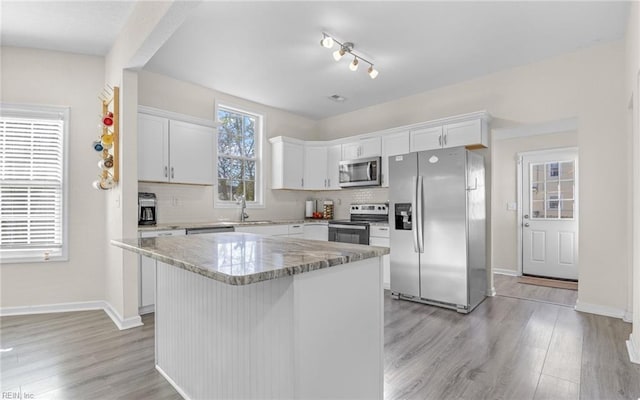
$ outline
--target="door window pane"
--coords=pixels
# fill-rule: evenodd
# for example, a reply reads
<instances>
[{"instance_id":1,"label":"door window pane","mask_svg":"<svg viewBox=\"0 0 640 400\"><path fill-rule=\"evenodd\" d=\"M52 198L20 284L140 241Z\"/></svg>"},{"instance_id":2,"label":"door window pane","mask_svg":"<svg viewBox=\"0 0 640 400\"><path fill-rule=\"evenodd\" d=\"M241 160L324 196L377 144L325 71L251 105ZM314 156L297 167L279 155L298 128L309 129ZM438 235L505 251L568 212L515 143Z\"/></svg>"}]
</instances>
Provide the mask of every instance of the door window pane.
<instances>
[{"instance_id":1,"label":"door window pane","mask_svg":"<svg viewBox=\"0 0 640 400\"><path fill-rule=\"evenodd\" d=\"M554 161L550 162L537 164L530 164L530 196L531 218L538 219L558 219L563 218L568 219L573 218L574 214L575 190L575 161Z\"/></svg>"},{"instance_id":2,"label":"door window pane","mask_svg":"<svg viewBox=\"0 0 640 400\"><path fill-rule=\"evenodd\" d=\"M561 210L560 211L560 218L565 219L572 219L574 216L574 201L572 200L562 200L560 203Z\"/></svg>"},{"instance_id":3,"label":"door window pane","mask_svg":"<svg viewBox=\"0 0 640 400\"><path fill-rule=\"evenodd\" d=\"M545 201L533 201L531 205L531 218L534 219L540 219L545 218L544 205Z\"/></svg>"}]
</instances>

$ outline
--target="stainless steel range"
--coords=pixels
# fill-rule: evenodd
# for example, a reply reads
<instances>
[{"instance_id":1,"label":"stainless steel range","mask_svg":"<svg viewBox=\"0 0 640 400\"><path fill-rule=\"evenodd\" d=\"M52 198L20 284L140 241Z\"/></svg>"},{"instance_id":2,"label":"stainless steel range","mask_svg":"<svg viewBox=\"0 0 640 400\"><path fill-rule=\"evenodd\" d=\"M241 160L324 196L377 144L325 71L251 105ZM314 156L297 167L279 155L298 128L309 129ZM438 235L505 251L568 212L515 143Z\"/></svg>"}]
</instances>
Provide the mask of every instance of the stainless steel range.
<instances>
[{"instance_id":1,"label":"stainless steel range","mask_svg":"<svg viewBox=\"0 0 640 400\"><path fill-rule=\"evenodd\" d=\"M377 204L352 204L350 207L350 220L337 220L329 222L329 241L369 245L370 226L370 222L388 222L388 205L384 203Z\"/></svg>"}]
</instances>

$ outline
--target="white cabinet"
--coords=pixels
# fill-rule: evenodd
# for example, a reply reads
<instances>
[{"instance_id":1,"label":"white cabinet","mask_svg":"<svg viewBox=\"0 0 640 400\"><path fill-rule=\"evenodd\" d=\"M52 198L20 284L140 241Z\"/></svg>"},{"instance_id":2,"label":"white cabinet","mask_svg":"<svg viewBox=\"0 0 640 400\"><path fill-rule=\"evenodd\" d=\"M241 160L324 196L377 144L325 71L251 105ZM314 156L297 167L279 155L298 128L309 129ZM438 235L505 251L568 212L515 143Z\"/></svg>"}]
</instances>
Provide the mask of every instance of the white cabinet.
<instances>
[{"instance_id":1,"label":"white cabinet","mask_svg":"<svg viewBox=\"0 0 640 400\"><path fill-rule=\"evenodd\" d=\"M327 170L328 164L327 157L328 155L327 146L323 145L311 145L305 144L304 149L304 190L324 190L327 186Z\"/></svg>"},{"instance_id":2,"label":"white cabinet","mask_svg":"<svg viewBox=\"0 0 640 400\"><path fill-rule=\"evenodd\" d=\"M484 121L480 119L473 120L449 124L443 126L444 147L468 146L477 147L488 147L488 127Z\"/></svg>"},{"instance_id":3,"label":"white cabinet","mask_svg":"<svg viewBox=\"0 0 640 400\"><path fill-rule=\"evenodd\" d=\"M464 146L471 148L479 148L488 146L488 124L485 119L478 118L459 122L449 123L439 126L434 126L412 130L410 134L410 147L412 152L418 151Z\"/></svg>"},{"instance_id":4,"label":"white cabinet","mask_svg":"<svg viewBox=\"0 0 640 400\"><path fill-rule=\"evenodd\" d=\"M381 183L383 187L388 187L389 183L388 181L389 165L389 156L392 156L409 153L410 151L410 136L409 131L404 131L400 132L392 133L382 136L382 160Z\"/></svg>"},{"instance_id":5,"label":"white cabinet","mask_svg":"<svg viewBox=\"0 0 640 400\"><path fill-rule=\"evenodd\" d=\"M390 247L389 226L384 225L372 225L370 229L370 245L375 246ZM383 265L383 285L385 289L390 289L390 256L388 254L382 257Z\"/></svg>"},{"instance_id":6,"label":"white cabinet","mask_svg":"<svg viewBox=\"0 0 640 400\"><path fill-rule=\"evenodd\" d=\"M351 160L370 157L381 156L381 140L379 136L373 137L362 138L357 141L346 143L342 145L342 160Z\"/></svg>"},{"instance_id":7,"label":"white cabinet","mask_svg":"<svg viewBox=\"0 0 640 400\"><path fill-rule=\"evenodd\" d=\"M138 116L138 180L145 181L197 184L213 185L214 181L214 130L208 127L141 113Z\"/></svg>"},{"instance_id":8,"label":"white cabinet","mask_svg":"<svg viewBox=\"0 0 640 400\"><path fill-rule=\"evenodd\" d=\"M304 223L304 239L324 241L328 241L328 223L318 223L312 222L310 223Z\"/></svg>"},{"instance_id":9,"label":"white cabinet","mask_svg":"<svg viewBox=\"0 0 640 400\"><path fill-rule=\"evenodd\" d=\"M140 255L139 258L139 315L154 312L155 298L155 284L156 260ZM180 236L185 235L185 229L178 229L176 230L169 230L147 231L140 232L139 236L142 238L150 238L164 236Z\"/></svg>"},{"instance_id":10,"label":"white cabinet","mask_svg":"<svg viewBox=\"0 0 640 400\"><path fill-rule=\"evenodd\" d=\"M272 144L272 180L271 185L272 189L304 189L304 142L280 136L278 137L269 139Z\"/></svg>"},{"instance_id":11,"label":"white cabinet","mask_svg":"<svg viewBox=\"0 0 640 400\"><path fill-rule=\"evenodd\" d=\"M301 223L297 224L285 224L263 225L247 225L235 226L235 232L258 234L266 236L278 236L303 238L304 234L304 225Z\"/></svg>"},{"instance_id":12,"label":"white cabinet","mask_svg":"<svg viewBox=\"0 0 640 400\"><path fill-rule=\"evenodd\" d=\"M441 126L425 128L412 130L410 133L410 148L411 152L415 152L420 151L436 149L442 147L442 134L443 130Z\"/></svg>"},{"instance_id":13,"label":"white cabinet","mask_svg":"<svg viewBox=\"0 0 640 400\"><path fill-rule=\"evenodd\" d=\"M340 190L339 181L339 163L341 159L341 145L328 145L314 143L304 145L304 190Z\"/></svg>"}]
</instances>

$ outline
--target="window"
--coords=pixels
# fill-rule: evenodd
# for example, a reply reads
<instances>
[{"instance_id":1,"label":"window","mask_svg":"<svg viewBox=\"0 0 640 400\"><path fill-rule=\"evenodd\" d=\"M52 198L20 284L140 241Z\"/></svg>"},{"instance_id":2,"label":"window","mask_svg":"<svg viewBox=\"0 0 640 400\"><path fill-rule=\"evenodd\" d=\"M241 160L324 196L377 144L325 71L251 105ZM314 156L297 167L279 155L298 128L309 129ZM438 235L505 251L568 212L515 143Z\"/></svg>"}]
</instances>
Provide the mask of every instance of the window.
<instances>
[{"instance_id":1,"label":"window","mask_svg":"<svg viewBox=\"0 0 640 400\"><path fill-rule=\"evenodd\" d=\"M575 200L574 196L575 186L575 162L571 160L567 161L557 161L542 163L531 164L530 177L531 187L530 189L531 219L573 219Z\"/></svg>"},{"instance_id":2,"label":"window","mask_svg":"<svg viewBox=\"0 0 640 400\"><path fill-rule=\"evenodd\" d=\"M235 206L237 197L244 194L248 207L263 207L261 169L262 115L255 114L224 106L218 106L217 117L218 121L217 148L217 170L216 203L218 207Z\"/></svg>"},{"instance_id":3,"label":"window","mask_svg":"<svg viewBox=\"0 0 640 400\"><path fill-rule=\"evenodd\" d=\"M0 115L0 256L3 262L28 262L67 259L66 220L66 144L69 110L65 108L2 105Z\"/></svg>"}]
</instances>

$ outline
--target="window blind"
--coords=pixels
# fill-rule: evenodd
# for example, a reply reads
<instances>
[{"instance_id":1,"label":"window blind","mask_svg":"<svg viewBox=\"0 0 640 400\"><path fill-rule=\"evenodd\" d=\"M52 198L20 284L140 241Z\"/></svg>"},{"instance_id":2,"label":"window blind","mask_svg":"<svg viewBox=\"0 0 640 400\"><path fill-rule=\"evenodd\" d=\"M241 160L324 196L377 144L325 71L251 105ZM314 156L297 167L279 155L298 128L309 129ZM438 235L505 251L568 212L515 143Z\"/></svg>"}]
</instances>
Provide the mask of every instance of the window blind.
<instances>
[{"instance_id":1,"label":"window blind","mask_svg":"<svg viewBox=\"0 0 640 400\"><path fill-rule=\"evenodd\" d=\"M0 119L0 248L3 256L7 256L7 252L25 250L42 250L46 257L61 255L63 246L63 235L64 143L64 119L56 118L27 118L2 115Z\"/></svg>"}]
</instances>

